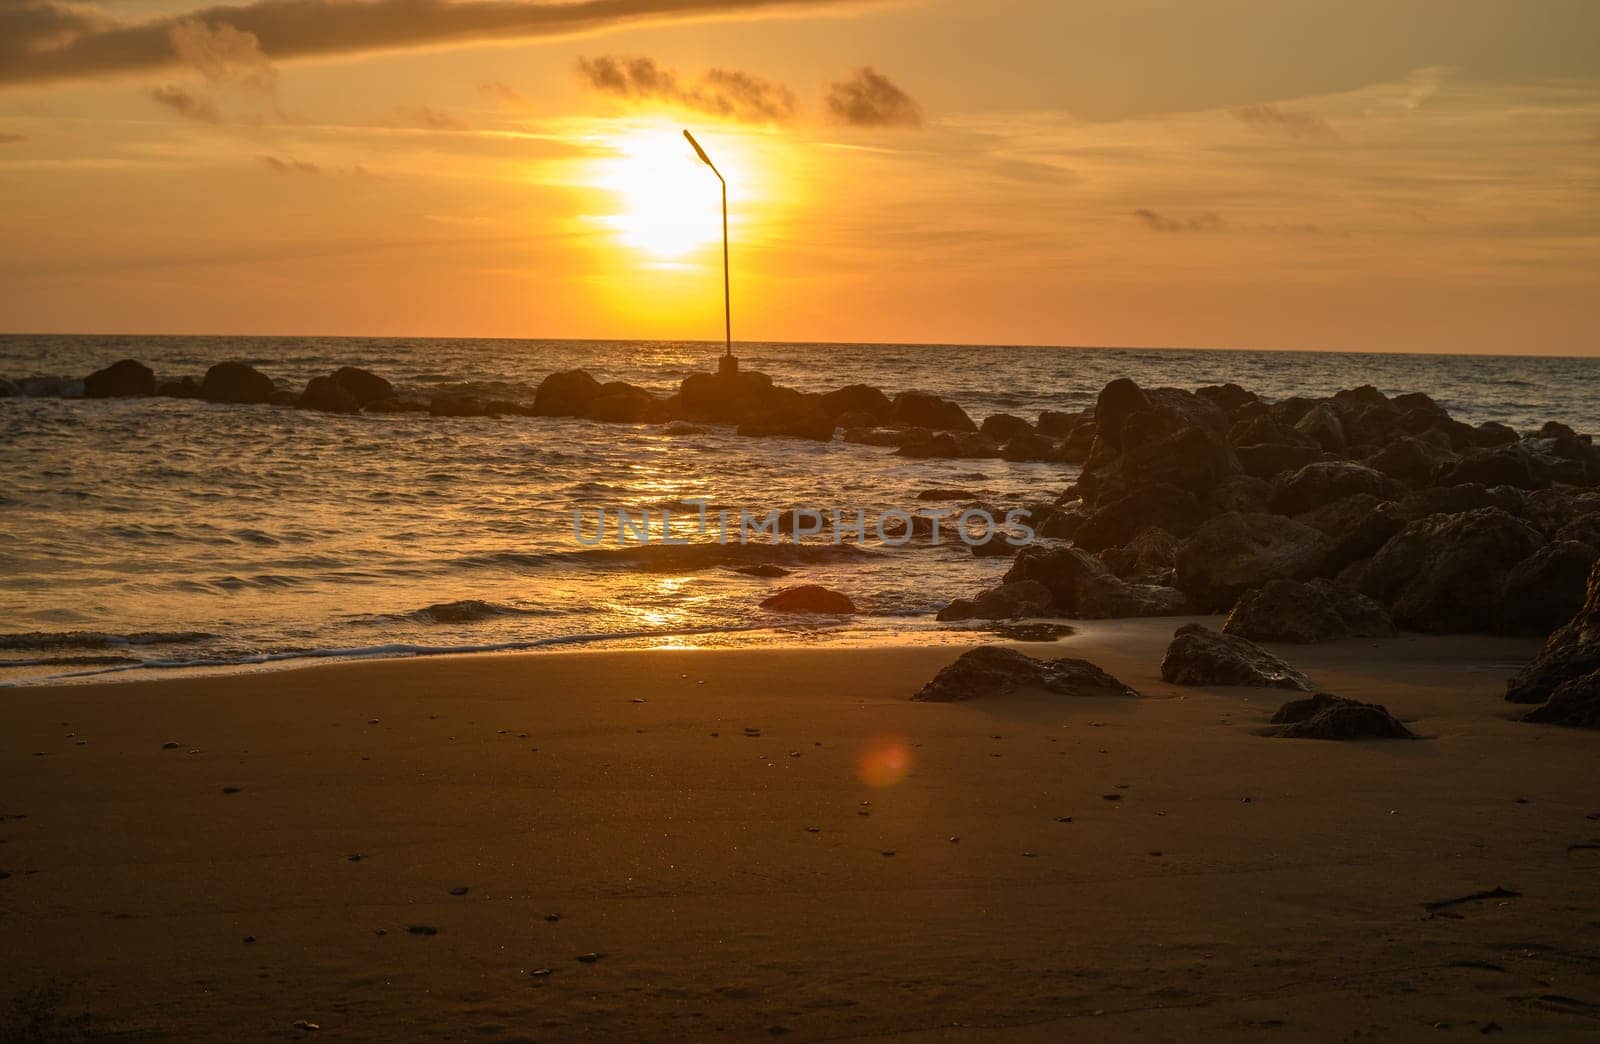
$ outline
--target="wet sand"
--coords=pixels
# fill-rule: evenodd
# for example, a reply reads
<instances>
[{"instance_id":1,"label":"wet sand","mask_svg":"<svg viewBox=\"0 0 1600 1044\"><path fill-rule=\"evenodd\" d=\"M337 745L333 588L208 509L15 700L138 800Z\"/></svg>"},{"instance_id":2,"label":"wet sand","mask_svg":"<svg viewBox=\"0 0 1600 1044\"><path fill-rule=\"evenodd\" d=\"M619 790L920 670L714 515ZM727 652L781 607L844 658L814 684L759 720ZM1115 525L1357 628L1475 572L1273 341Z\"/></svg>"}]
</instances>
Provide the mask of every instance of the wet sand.
<instances>
[{"instance_id":1,"label":"wet sand","mask_svg":"<svg viewBox=\"0 0 1600 1044\"><path fill-rule=\"evenodd\" d=\"M141 1039L822 1039L1033 1040L1412 1039L1440 1030L1571 1039L1600 1032L1600 847L1600 797L1596 733L1520 724L1499 697L1505 676L1538 647L1533 640L1406 637L1276 649L1330 691L1386 704L1425 738L1417 742L1339 743L1269 739L1255 733L1289 692L1180 688L1159 682L1160 653L1179 620L1101 622L1058 644L1020 646L1032 655L1083 655L1146 693L1136 702L1023 695L961 704L915 704L907 698L960 650L916 648L548 653L326 665L286 672L6 691L0 708L0 979L10 990L61 982L99 1030ZM1515 893L1428 909L1427 904L1500 888Z\"/></svg>"}]
</instances>

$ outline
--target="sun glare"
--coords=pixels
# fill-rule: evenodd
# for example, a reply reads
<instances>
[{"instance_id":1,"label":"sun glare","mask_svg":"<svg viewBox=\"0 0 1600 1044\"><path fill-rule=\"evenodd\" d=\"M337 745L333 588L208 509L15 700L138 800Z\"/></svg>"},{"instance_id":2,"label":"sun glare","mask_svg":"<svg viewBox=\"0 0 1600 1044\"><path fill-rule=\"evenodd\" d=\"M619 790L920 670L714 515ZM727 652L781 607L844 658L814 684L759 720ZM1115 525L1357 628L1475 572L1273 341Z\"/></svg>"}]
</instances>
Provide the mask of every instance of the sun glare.
<instances>
[{"instance_id":1,"label":"sun glare","mask_svg":"<svg viewBox=\"0 0 1600 1044\"><path fill-rule=\"evenodd\" d=\"M712 171L699 161L676 125L663 122L630 127L607 141L609 155L597 161L590 183L613 199L614 210L596 219L614 232L622 243L660 261L677 261L699 249L720 243L722 230L720 185ZM734 137L709 133L702 136L703 143L729 182L730 210L735 200L750 195L750 168L745 151Z\"/></svg>"}]
</instances>

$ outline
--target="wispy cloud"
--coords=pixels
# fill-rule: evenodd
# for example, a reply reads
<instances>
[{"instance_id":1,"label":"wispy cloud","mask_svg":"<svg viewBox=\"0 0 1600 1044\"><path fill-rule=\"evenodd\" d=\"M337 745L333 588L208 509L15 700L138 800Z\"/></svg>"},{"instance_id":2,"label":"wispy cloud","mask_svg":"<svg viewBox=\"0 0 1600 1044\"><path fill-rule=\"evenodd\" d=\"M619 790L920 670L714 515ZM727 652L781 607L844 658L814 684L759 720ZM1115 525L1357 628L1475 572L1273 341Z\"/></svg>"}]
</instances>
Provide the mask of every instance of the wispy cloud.
<instances>
[{"instance_id":1,"label":"wispy cloud","mask_svg":"<svg viewBox=\"0 0 1600 1044\"><path fill-rule=\"evenodd\" d=\"M292 158L281 158L270 155L263 155L258 158L264 164L275 171L282 174L320 174L323 170L316 164Z\"/></svg>"},{"instance_id":2,"label":"wispy cloud","mask_svg":"<svg viewBox=\"0 0 1600 1044\"><path fill-rule=\"evenodd\" d=\"M492 81L480 84L478 89L486 95L502 104L514 107L523 108L530 104L528 99L522 93L506 83L498 81Z\"/></svg>"},{"instance_id":3,"label":"wispy cloud","mask_svg":"<svg viewBox=\"0 0 1600 1044\"><path fill-rule=\"evenodd\" d=\"M1281 133L1300 139L1335 139L1339 136L1326 120L1316 115L1287 110L1273 104L1257 104L1232 110L1232 114L1242 123L1263 131Z\"/></svg>"},{"instance_id":4,"label":"wispy cloud","mask_svg":"<svg viewBox=\"0 0 1600 1044\"><path fill-rule=\"evenodd\" d=\"M455 132L469 130L470 126L465 120L422 104L400 106L395 111L395 125L403 127L430 130Z\"/></svg>"},{"instance_id":5,"label":"wispy cloud","mask_svg":"<svg viewBox=\"0 0 1600 1044\"><path fill-rule=\"evenodd\" d=\"M1226 224L1220 215L1214 212L1207 212L1187 218L1177 217L1146 208L1140 208L1133 211L1133 216L1147 226L1150 230L1162 233L1204 232L1221 230Z\"/></svg>"},{"instance_id":6,"label":"wispy cloud","mask_svg":"<svg viewBox=\"0 0 1600 1044\"><path fill-rule=\"evenodd\" d=\"M853 126L870 127L920 127L924 121L921 107L911 96L881 73L870 67L862 67L855 72L850 80L832 83L825 100L828 112L835 121Z\"/></svg>"},{"instance_id":7,"label":"wispy cloud","mask_svg":"<svg viewBox=\"0 0 1600 1044\"><path fill-rule=\"evenodd\" d=\"M208 97L179 86L169 86L154 87L146 93L152 100L185 118L201 122L214 123L219 122L220 114L215 104Z\"/></svg>"},{"instance_id":8,"label":"wispy cloud","mask_svg":"<svg viewBox=\"0 0 1600 1044\"><path fill-rule=\"evenodd\" d=\"M818 0L575 0L559 3L535 3L519 0L256 0L235 6L218 6L136 22L117 21L92 7L51 0L5 0L0 5L0 84L17 84L145 72L184 63L172 31L187 22L206 26L214 38L219 29L230 43L249 36L262 54L276 61L312 56L359 54L474 42L549 37L607 30L647 21L791 12L818 6Z\"/></svg>"},{"instance_id":9,"label":"wispy cloud","mask_svg":"<svg viewBox=\"0 0 1600 1044\"><path fill-rule=\"evenodd\" d=\"M578 75L584 84L593 90L636 101L661 101L722 117L747 122L781 122L792 117L796 109L796 98L787 87L743 71L714 68L705 71L693 82L684 81L675 70L664 68L648 57L619 58L611 55L593 58L581 57L577 64Z\"/></svg>"},{"instance_id":10,"label":"wispy cloud","mask_svg":"<svg viewBox=\"0 0 1600 1044\"><path fill-rule=\"evenodd\" d=\"M12 144L27 141L29 138L25 135L13 133L0 133L0 145L7 144Z\"/></svg>"}]
</instances>

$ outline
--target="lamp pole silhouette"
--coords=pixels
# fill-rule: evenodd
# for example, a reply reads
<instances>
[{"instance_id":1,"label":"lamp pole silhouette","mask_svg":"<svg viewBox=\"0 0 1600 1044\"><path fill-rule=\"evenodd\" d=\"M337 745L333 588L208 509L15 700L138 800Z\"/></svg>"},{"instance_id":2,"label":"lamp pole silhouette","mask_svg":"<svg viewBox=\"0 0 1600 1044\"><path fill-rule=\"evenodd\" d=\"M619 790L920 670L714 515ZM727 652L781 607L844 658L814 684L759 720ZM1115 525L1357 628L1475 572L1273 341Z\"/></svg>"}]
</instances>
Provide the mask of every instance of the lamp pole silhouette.
<instances>
[{"instance_id":1,"label":"lamp pole silhouette","mask_svg":"<svg viewBox=\"0 0 1600 1044\"><path fill-rule=\"evenodd\" d=\"M684 129L683 134L701 161L713 171L721 184L725 318L725 352L718 371L726 375L737 373L737 362L731 353L731 298L729 276L729 258L727 204L727 185L726 180L701 146L688 129Z\"/></svg>"}]
</instances>

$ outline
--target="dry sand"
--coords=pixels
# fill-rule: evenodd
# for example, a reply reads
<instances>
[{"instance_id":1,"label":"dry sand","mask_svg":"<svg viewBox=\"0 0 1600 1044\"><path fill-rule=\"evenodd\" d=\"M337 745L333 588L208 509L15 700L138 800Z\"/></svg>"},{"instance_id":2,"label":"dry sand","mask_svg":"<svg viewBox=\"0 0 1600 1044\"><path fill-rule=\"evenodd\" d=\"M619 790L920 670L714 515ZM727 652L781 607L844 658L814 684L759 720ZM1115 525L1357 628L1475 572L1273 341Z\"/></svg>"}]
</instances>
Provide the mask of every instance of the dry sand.
<instances>
[{"instance_id":1,"label":"dry sand","mask_svg":"<svg viewBox=\"0 0 1600 1044\"><path fill-rule=\"evenodd\" d=\"M1534 641L1411 638L1277 648L1331 691L1387 704L1426 739L1358 744L1268 739L1255 734L1287 692L1177 688L1158 681L1158 661L1177 619L1086 625L1079 636L1028 653L1086 656L1146 693L1141 701L1075 700L1031 694L962 704L915 704L907 698L958 650L937 648L565 653L340 664L267 674L7 691L0 698L0 978L11 991L55 980L106 1030L133 1040L309 1038L294 1022L318 1023L317 1039L831 1039L998 1040L1399 1039L1485 1032L1573 1039L1600 1033L1600 850L1571 846L1600 840L1597 734L1515 723L1499 689ZM872 787L858 777L864 755L898 743L910 765L899 783ZM1423 904L1499 887L1521 894L1428 911Z\"/></svg>"}]
</instances>

